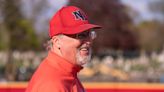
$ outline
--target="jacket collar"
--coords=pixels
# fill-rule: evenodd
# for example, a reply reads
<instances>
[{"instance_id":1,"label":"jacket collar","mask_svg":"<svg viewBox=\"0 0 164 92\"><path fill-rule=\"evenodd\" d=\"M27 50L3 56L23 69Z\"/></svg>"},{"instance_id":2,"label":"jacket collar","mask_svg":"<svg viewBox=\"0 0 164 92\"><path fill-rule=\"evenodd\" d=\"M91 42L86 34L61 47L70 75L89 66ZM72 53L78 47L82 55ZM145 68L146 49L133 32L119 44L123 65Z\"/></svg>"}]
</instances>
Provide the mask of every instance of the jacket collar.
<instances>
[{"instance_id":1,"label":"jacket collar","mask_svg":"<svg viewBox=\"0 0 164 92\"><path fill-rule=\"evenodd\" d=\"M75 65L66 60L55 53L51 51L49 51L47 58L48 59L48 63L52 65L52 66L57 68L65 73L73 74L74 75L75 74L76 76L77 72L78 72L82 69L84 68L81 66Z\"/></svg>"}]
</instances>

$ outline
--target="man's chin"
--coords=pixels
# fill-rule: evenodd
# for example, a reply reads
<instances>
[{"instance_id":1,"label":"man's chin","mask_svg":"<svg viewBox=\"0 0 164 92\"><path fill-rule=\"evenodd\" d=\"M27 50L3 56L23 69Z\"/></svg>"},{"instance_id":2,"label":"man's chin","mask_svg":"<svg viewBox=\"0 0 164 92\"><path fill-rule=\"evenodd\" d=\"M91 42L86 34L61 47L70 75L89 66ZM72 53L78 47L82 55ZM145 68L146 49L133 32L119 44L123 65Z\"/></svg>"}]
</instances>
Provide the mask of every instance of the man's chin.
<instances>
[{"instance_id":1,"label":"man's chin","mask_svg":"<svg viewBox=\"0 0 164 92\"><path fill-rule=\"evenodd\" d=\"M90 63L91 57L90 59L90 55L85 56L81 57L83 56L79 57L77 57L77 61L78 65L84 65L88 63L89 61Z\"/></svg>"},{"instance_id":2,"label":"man's chin","mask_svg":"<svg viewBox=\"0 0 164 92\"><path fill-rule=\"evenodd\" d=\"M77 64L80 65L84 65L91 61L91 48L89 51L85 51L84 49L84 51L80 51L80 49L76 56Z\"/></svg>"}]
</instances>

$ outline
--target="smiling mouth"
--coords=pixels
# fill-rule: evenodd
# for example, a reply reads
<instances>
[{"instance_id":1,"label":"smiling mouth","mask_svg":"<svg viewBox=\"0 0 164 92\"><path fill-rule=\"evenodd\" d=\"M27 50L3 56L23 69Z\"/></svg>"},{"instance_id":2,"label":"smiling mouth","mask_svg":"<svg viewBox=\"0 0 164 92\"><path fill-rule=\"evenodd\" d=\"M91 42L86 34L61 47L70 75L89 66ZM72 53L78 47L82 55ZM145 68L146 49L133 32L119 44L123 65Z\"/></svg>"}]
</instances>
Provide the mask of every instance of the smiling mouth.
<instances>
[{"instance_id":1,"label":"smiling mouth","mask_svg":"<svg viewBox=\"0 0 164 92\"><path fill-rule=\"evenodd\" d=\"M80 49L80 54L83 55L89 55L89 48L88 47L84 47Z\"/></svg>"}]
</instances>

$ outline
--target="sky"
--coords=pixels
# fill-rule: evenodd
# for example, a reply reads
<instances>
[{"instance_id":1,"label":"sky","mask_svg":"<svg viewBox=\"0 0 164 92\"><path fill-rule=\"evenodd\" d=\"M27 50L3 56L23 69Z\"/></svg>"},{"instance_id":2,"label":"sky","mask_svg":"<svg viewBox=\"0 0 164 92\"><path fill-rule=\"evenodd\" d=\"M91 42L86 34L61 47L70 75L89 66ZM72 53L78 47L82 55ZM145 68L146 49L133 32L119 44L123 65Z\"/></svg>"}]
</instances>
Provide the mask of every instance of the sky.
<instances>
[{"instance_id":1,"label":"sky","mask_svg":"<svg viewBox=\"0 0 164 92\"><path fill-rule=\"evenodd\" d=\"M142 20L150 20L154 18L153 14L149 11L149 9L148 4L152 1L154 0L121 0L123 4L124 4L129 6L140 13L141 19Z\"/></svg>"},{"instance_id":2,"label":"sky","mask_svg":"<svg viewBox=\"0 0 164 92\"><path fill-rule=\"evenodd\" d=\"M58 9L62 7L63 5L67 4L68 0L49 0L51 6L55 6L56 9Z\"/></svg>"}]
</instances>

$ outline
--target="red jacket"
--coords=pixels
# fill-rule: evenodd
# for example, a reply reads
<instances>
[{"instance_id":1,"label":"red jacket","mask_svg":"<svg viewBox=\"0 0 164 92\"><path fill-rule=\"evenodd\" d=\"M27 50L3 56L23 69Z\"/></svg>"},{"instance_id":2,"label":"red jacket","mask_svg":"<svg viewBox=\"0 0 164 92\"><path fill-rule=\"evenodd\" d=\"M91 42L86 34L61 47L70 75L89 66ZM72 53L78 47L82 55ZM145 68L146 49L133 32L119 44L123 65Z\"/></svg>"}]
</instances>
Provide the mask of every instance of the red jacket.
<instances>
[{"instance_id":1,"label":"red jacket","mask_svg":"<svg viewBox=\"0 0 164 92\"><path fill-rule=\"evenodd\" d=\"M49 52L48 56L43 61L38 68L34 74L26 90L26 92L84 92L84 89L79 80L77 77L77 72L79 72L82 68L83 67L76 66L70 63L64 59L52 52Z\"/></svg>"}]
</instances>

